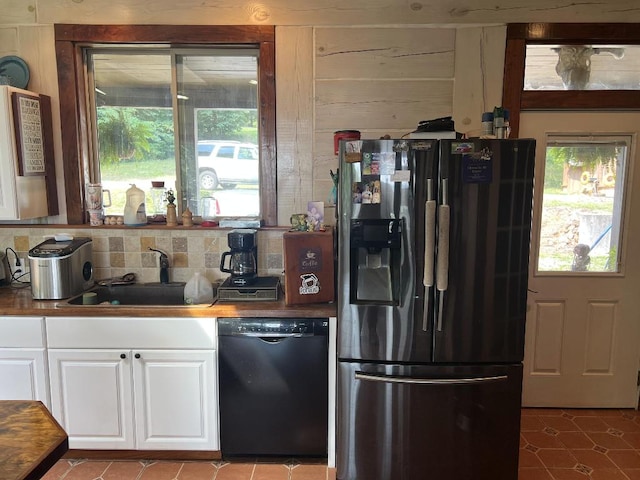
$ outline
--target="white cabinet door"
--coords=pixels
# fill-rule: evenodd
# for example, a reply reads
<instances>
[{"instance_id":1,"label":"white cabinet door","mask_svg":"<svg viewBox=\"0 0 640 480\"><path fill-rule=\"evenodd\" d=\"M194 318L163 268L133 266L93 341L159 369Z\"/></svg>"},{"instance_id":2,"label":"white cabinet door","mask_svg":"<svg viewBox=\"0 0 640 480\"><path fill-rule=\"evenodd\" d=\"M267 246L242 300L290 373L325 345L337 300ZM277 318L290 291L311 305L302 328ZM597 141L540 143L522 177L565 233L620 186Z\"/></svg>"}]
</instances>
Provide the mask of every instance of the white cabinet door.
<instances>
[{"instance_id":1,"label":"white cabinet door","mask_svg":"<svg viewBox=\"0 0 640 480\"><path fill-rule=\"evenodd\" d=\"M49 349L49 357L52 413L68 434L70 448L134 449L133 403L132 396L131 351L126 350L91 350Z\"/></svg>"},{"instance_id":2,"label":"white cabinet door","mask_svg":"<svg viewBox=\"0 0 640 480\"><path fill-rule=\"evenodd\" d=\"M0 400L41 400L48 408L50 407L45 352L45 348L31 349L22 349L0 348Z\"/></svg>"},{"instance_id":3,"label":"white cabinet door","mask_svg":"<svg viewBox=\"0 0 640 480\"><path fill-rule=\"evenodd\" d=\"M48 317L47 322L52 413L69 434L70 447L76 449L214 450L219 450L217 401L216 332L216 319L125 318L121 317L98 318L66 317Z\"/></svg>"},{"instance_id":4,"label":"white cabinet door","mask_svg":"<svg viewBox=\"0 0 640 480\"><path fill-rule=\"evenodd\" d=\"M166 450L218 450L217 408L215 350L134 350L133 369L137 449Z\"/></svg>"}]
</instances>

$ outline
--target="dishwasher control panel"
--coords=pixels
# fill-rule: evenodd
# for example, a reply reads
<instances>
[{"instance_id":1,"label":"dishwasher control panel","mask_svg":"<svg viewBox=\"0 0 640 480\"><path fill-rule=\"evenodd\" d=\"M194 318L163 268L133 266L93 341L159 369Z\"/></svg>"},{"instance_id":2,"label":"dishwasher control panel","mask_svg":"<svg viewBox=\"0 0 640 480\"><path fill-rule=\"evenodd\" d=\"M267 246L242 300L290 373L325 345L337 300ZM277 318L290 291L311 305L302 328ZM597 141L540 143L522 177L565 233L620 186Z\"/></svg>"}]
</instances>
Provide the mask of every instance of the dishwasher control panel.
<instances>
[{"instance_id":1,"label":"dishwasher control panel","mask_svg":"<svg viewBox=\"0 0 640 480\"><path fill-rule=\"evenodd\" d=\"M289 319L275 318L222 318L218 320L218 335L234 335L257 336L295 336L328 335L328 319L300 318Z\"/></svg>"}]
</instances>

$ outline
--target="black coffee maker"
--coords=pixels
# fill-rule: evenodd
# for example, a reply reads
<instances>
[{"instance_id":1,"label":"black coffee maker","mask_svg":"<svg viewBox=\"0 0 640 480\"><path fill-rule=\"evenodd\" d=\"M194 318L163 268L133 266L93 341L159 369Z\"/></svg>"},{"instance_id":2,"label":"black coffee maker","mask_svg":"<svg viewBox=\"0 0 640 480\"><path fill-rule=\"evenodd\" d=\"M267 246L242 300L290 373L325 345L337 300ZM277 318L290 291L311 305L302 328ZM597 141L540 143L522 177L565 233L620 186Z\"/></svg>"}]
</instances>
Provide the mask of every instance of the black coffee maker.
<instances>
[{"instance_id":1,"label":"black coffee maker","mask_svg":"<svg viewBox=\"0 0 640 480\"><path fill-rule=\"evenodd\" d=\"M228 245L231 250L223 253L221 257L220 268L222 272L230 273L230 285L243 286L254 284L257 278L257 248L256 235L257 231L254 229L234 229L228 233Z\"/></svg>"}]
</instances>

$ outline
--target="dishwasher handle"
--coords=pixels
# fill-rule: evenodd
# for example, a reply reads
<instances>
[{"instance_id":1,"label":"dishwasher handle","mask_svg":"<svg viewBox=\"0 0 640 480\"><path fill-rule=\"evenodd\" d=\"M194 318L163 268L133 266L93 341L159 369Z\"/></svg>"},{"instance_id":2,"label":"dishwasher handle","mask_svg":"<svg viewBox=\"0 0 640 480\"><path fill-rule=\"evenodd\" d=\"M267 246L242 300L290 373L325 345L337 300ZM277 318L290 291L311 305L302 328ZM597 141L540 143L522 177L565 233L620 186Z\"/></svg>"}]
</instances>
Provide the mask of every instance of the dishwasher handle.
<instances>
[{"instance_id":1,"label":"dishwasher handle","mask_svg":"<svg viewBox=\"0 0 640 480\"><path fill-rule=\"evenodd\" d=\"M240 332L242 333L222 334L222 336L240 336L263 339L267 341L275 341L288 338L294 338L311 337L316 335L313 333L275 333L253 332Z\"/></svg>"},{"instance_id":2,"label":"dishwasher handle","mask_svg":"<svg viewBox=\"0 0 640 480\"><path fill-rule=\"evenodd\" d=\"M287 336L272 336L270 337L260 336L258 337L254 337L252 338L256 338L262 342L273 345L280 344L295 337Z\"/></svg>"}]
</instances>

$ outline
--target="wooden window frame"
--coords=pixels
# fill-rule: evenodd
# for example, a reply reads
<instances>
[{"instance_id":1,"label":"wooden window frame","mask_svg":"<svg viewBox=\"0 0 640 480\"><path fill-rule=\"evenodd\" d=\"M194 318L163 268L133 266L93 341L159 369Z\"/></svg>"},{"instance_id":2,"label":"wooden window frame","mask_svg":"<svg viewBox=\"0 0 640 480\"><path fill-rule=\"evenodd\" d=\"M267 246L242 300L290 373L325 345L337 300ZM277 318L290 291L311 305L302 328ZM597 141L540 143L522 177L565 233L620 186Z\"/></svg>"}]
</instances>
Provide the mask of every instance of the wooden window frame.
<instances>
[{"instance_id":1,"label":"wooden window frame","mask_svg":"<svg viewBox=\"0 0 640 480\"><path fill-rule=\"evenodd\" d=\"M551 110L576 109L608 110L613 109L640 109L640 90L610 90L524 91L524 82L526 47L531 44L562 44L566 45L605 44L640 45L640 29L638 24L624 23L587 24L517 23L507 25L503 93L503 106L510 110L510 124L513 138L518 136L520 112L524 110L547 109Z\"/></svg>"},{"instance_id":2,"label":"wooden window frame","mask_svg":"<svg viewBox=\"0 0 640 480\"><path fill-rule=\"evenodd\" d=\"M157 25L84 25L56 24L54 28L59 88L63 162L68 224L86 224L84 185L90 181L90 169L89 144L91 134L87 130L89 124L84 106L86 98L82 49L90 44L147 44L154 43L177 47L185 45L230 44L254 44L259 46L260 54L259 74L260 130L260 194L261 218L264 226L277 226L275 79L275 26L179 26Z\"/></svg>"}]
</instances>

